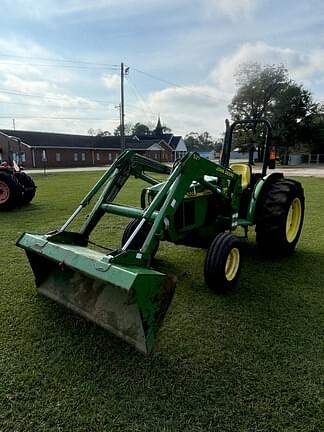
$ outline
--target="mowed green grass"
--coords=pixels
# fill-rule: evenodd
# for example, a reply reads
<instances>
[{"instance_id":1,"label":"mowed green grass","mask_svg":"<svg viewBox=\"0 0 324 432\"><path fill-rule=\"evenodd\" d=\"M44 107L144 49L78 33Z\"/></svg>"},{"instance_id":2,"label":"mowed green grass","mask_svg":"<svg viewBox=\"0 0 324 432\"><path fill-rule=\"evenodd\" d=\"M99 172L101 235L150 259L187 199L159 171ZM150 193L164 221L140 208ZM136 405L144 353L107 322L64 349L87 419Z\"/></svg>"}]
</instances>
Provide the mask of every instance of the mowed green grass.
<instances>
[{"instance_id":1,"label":"mowed green grass","mask_svg":"<svg viewBox=\"0 0 324 432\"><path fill-rule=\"evenodd\" d=\"M144 357L124 342L59 305L37 295L32 274L23 251L15 246L16 239L23 231L45 233L61 225L98 177L98 173L68 173L35 177L38 187L37 197L30 206L8 213L0 213L0 431L187 431L320 432L324 430L324 235L323 212L324 179L301 178L306 193L306 212L304 229L295 254L289 258L274 260L261 257L255 245L253 231L244 249L244 261L239 284L232 293L220 297L209 291L202 280L205 251L166 244L161 245L155 264L156 268L179 276L175 295L150 357ZM117 247L126 221L107 217L94 234L93 241ZM137 204L136 192L142 186L130 181L122 196L128 203Z\"/></svg>"}]
</instances>

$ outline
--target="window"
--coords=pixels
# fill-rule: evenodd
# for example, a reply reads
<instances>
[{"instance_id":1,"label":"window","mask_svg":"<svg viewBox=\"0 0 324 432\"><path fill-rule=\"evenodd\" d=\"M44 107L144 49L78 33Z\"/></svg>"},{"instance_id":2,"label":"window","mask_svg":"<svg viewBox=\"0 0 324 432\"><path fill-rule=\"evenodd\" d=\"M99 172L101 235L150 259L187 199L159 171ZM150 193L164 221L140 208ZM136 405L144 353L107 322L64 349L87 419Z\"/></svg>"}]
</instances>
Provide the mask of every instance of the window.
<instances>
[{"instance_id":1,"label":"window","mask_svg":"<svg viewBox=\"0 0 324 432\"><path fill-rule=\"evenodd\" d=\"M60 162L61 160L61 153L56 153L56 162Z\"/></svg>"},{"instance_id":2,"label":"window","mask_svg":"<svg viewBox=\"0 0 324 432\"><path fill-rule=\"evenodd\" d=\"M112 155L110 152L108 155L108 160L111 161L112 159Z\"/></svg>"},{"instance_id":3,"label":"window","mask_svg":"<svg viewBox=\"0 0 324 432\"><path fill-rule=\"evenodd\" d=\"M84 161L86 160L86 154L85 153L81 153L81 160Z\"/></svg>"},{"instance_id":4,"label":"window","mask_svg":"<svg viewBox=\"0 0 324 432\"><path fill-rule=\"evenodd\" d=\"M78 153L74 153L74 161L78 161Z\"/></svg>"},{"instance_id":5,"label":"window","mask_svg":"<svg viewBox=\"0 0 324 432\"><path fill-rule=\"evenodd\" d=\"M96 160L99 161L100 161L100 153L96 153Z\"/></svg>"},{"instance_id":6,"label":"window","mask_svg":"<svg viewBox=\"0 0 324 432\"><path fill-rule=\"evenodd\" d=\"M26 162L26 156L25 152L22 152L21 155L21 162Z\"/></svg>"}]
</instances>

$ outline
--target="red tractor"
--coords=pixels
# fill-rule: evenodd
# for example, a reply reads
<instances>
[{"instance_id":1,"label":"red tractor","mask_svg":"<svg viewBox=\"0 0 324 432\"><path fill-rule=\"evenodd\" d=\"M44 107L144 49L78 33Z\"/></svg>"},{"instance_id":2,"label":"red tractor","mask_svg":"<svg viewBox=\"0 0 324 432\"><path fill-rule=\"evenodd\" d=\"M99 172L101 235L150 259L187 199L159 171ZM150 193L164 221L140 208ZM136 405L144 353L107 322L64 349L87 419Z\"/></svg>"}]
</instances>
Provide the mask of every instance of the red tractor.
<instances>
[{"instance_id":1,"label":"red tractor","mask_svg":"<svg viewBox=\"0 0 324 432\"><path fill-rule=\"evenodd\" d=\"M8 161L0 161L0 211L10 210L18 206L27 205L34 198L36 191L36 187L32 178L24 172L22 166L13 159ZM14 138L15 142L16 140L20 143L20 138ZM9 150L9 156L11 153Z\"/></svg>"}]
</instances>

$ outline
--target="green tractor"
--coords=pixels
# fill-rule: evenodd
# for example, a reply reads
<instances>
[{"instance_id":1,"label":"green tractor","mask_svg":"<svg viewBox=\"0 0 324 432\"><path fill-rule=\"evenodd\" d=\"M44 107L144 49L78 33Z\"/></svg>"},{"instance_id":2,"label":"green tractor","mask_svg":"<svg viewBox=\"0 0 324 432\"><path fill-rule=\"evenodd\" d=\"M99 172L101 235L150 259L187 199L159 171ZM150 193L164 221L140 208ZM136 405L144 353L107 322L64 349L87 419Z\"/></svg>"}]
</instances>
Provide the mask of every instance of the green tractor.
<instances>
[{"instance_id":1,"label":"green tractor","mask_svg":"<svg viewBox=\"0 0 324 432\"><path fill-rule=\"evenodd\" d=\"M250 124L255 127L257 122L243 121L228 124L221 162L217 164L203 158L197 153L188 153L171 168L130 151L123 152L84 198L79 206L59 230L42 235L25 233L17 240L17 245L25 249L35 276L37 288L40 293L66 306L98 324L130 343L143 353L150 353L155 337L172 298L177 279L153 269L153 259L161 241L207 249L204 270L205 283L215 292L223 292L232 288L237 282L241 266L241 239L233 233L241 226L246 238L249 228L255 227L257 243L264 253L290 255L295 249L302 229L304 214L304 193L300 183L286 178L280 173L266 174L270 159L271 125L265 120L261 120L267 130L262 173L253 173L250 164L229 164L233 133L236 126ZM125 229L119 248L103 252L91 247L90 235L105 213L117 215L132 219ZM130 176L144 180L149 184L141 193L138 208L114 203L115 198ZM100 196L78 231L69 231L68 226L100 190ZM163 183L153 177L153 173L169 175Z\"/></svg>"}]
</instances>

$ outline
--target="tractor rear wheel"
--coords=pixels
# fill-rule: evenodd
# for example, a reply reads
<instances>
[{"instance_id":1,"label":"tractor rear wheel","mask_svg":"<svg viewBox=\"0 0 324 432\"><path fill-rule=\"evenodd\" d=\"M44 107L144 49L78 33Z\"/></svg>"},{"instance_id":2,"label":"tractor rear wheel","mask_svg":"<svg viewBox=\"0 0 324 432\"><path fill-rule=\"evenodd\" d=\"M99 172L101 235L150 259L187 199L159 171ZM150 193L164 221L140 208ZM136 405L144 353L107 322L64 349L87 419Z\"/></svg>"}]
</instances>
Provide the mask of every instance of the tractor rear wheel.
<instances>
[{"instance_id":1,"label":"tractor rear wheel","mask_svg":"<svg viewBox=\"0 0 324 432\"><path fill-rule=\"evenodd\" d=\"M22 205L26 205L30 203L34 197L36 192L36 186L32 178L24 172L15 173L19 181L23 188Z\"/></svg>"},{"instance_id":2,"label":"tractor rear wheel","mask_svg":"<svg viewBox=\"0 0 324 432\"><path fill-rule=\"evenodd\" d=\"M0 211L10 210L21 203L21 189L17 181L13 175L6 173L0 173Z\"/></svg>"},{"instance_id":3,"label":"tractor rear wheel","mask_svg":"<svg viewBox=\"0 0 324 432\"><path fill-rule=\"evenodd\" d=\"M142 226L142 227L130 244L128 248L130 249L137 250L141 249L144 243L150 229L150 228L147 222ZM137 227L141 220L139 219L134 219L126 226L122 239L122 246L125 244L132 234ZM152 258L154 257L157 252L159 246L159 242L157 242L156 246L154 249L152 254Z\"/></svg>"},{"instance_id":4,"label":"tractor rear wheel","mask_svg":"<svg viewBox=\"0 0 324 432\"><path fill-rule=\"evenodd\" d=\"M236 285L241 267L241 241L231 233L227 232L218 234L214 239L207 252L205 262L204 273L205 281L209 288L215 292L221 293L230 290Z\"/></svg>"},{"instance_id":5,"label":"tractor rear wheel","mask_svg":"<svg viewBox=\"0 0 324 432\"><path fill-rule=\"evenodd\" d=\"M264 252L277 255L288 255L293 253L300 236L303 224L304 216L304 192L302 186L299 182L289 179L282 178L277 180L269 186L265 194L261 195L260 201L257 205L256 220L256 239L260 249Z\"/></svg>"}]
</instances>

